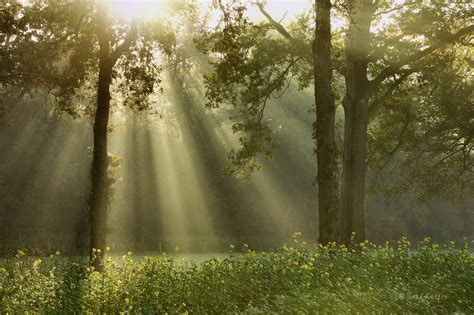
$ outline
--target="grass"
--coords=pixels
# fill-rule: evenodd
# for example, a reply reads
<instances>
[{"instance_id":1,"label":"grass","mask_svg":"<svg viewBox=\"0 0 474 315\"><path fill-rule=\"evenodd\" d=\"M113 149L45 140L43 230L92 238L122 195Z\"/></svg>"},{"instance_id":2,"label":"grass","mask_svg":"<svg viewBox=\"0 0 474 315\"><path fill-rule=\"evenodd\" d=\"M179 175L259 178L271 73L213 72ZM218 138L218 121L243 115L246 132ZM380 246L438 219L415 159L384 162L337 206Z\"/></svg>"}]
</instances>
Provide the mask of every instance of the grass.
<instances>
[{"instance_id":1,"label":"grass","mask_svg":"<svg viewBox=\"0 0 474 315\"><path fill-rule=\"evenodd\" d=\"M122 312L139 313L308 313L351 313L355 312L372 313L474 313L474 256L466 243L460 250L453 245L442 247L425 240L419 250L411 251L409 242L403 238L396 244L380 246L364 243L349 248L342 246L312 247L297 241L291 246L285 246L275 251L258 253L248 248L242 253L195 255L169 255L153 257L136 257L125 255L119 258L111 256L106 259L106 272L98 273L81 260L68 259L57 255L44 261L25 257L21 255L9 261L3 261L0 270L0 313L118 313Z\"/></svg>"}]
</instances>

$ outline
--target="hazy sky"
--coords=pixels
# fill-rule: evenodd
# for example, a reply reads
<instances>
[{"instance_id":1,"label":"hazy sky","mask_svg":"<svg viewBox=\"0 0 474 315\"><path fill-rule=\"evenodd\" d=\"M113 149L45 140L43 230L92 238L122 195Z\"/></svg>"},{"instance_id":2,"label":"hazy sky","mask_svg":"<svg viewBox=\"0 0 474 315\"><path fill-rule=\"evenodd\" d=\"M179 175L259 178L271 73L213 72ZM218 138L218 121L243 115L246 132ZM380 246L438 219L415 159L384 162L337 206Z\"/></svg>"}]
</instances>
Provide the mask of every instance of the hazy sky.
<instances>
[{"instance_id":1,"label":"hazy sky","mask_svg":"<svg viewBox=\"0 0 474 315\"><path fill-rule=\"evenodd\" d=\"M152 18L155 16L162 16L167 14L166 2L167 3L171 2L168 0L141 0L137 1L129 0L108 0L111 9L117 11L128 18L132 18L134 16L143 16L147 18ZM311 0L269 0L266 6L267 11L277 20L279 20L285 16L285 21L291 20L297 14L307 9L311 6ZM263 20L264 18L258 9L255 5L248 5L247 15L256 20ZM212 5L212 0L198 0L196 1L206 7ZM247 0L242 3L251 3L256 2L253 0Z\"/></svg>"}]
</instances>

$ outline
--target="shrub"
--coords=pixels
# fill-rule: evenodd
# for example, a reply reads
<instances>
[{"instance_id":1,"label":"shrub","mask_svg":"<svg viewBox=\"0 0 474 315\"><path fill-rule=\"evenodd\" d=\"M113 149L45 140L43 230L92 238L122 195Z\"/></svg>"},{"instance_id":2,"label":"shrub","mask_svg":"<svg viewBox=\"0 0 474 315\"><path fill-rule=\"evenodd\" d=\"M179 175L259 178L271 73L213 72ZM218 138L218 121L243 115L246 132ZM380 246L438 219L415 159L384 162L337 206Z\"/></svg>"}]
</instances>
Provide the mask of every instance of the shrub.
<instances>
[{"instance_id":1,"label":"shrub","mask_svg":"<svg viewBox=\"0 0 474 315\"><path fill-rule=\"evenodd\" d=\"M105 272L97 273L86 263L55 256L44 261L29 259L20 254L0 268L0 312L7 313L174 313L194 312L199 313L310 313L323 311L329 313L375 312L380 313L474 313L474 258L466 243L460 250L453 245L441 247L425 239L419 250L413 251L408 240L402 239L397 243L378 246L366 242L355 246L348 247L334 245L313 247L296 242L294 246L285 246L275 251L258 253L246 247L244 254L229 254L228 258L222 260L212 259L201 262L181 261L172 256L147 257L143 260L135 260L128 254L119 259L107 258Z\"/></svg>"}]
</instances>

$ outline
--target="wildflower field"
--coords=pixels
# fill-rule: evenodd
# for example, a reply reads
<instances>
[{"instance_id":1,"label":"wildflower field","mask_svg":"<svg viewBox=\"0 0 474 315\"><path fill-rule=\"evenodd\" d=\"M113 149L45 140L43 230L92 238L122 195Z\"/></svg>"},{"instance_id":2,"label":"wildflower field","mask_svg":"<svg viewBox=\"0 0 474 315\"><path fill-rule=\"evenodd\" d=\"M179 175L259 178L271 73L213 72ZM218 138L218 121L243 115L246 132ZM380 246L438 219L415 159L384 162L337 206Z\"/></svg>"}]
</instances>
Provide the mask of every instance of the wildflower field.
<instances>
[{"instance_id":1,"label":"wildflower field","mask_svg":"<svg viewBox=\"0 0 474 315\"><path fill-rule=\"evenodd\" d=\"M163 255L136 260L129 254L118 259L106 258L106 271L102 273L95 272L86 262L57 254L49 258L35 259L20 255L0 262L0 313L39 313L54 314L77 313L227 313L328 313L335 314L359 312L364 313L474 313L474 255L466 242L460 249L453 244L446 246L439 246L426 239L417 250L412 250L409 242L403 238L397 243L380 246L364 243L349 248L334 245L325 247L320 246L312 247L297 241L291 246L286 246L271 252L256 252L246 247L241 254L230 252L226 259L182 260L172 255Z\"/></svg>"}]
</instances>

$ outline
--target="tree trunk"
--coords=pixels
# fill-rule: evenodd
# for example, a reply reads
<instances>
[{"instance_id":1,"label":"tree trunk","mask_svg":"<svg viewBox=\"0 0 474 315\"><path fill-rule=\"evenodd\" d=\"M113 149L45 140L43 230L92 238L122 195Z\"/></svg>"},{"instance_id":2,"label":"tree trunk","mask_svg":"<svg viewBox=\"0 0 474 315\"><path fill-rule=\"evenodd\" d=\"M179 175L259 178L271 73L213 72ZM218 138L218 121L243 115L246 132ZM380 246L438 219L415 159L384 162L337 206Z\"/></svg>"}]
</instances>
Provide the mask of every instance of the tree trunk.
<instances>
[{"instance_id":1,"label":"tree trunk","mask_svg":"<svg viewBox=\"0 0 474 315\"><path fill-rule=\"evenodd\" d=\"M98 88L97 105L93 130L94 138L92 173L92 181L90 205L90 220L91 228L90 251L90 257L96 271L103 271L102 259L105 251L106 241L108 202L109 195L108 188L108 177L107 173L108 165L107 137L110 103L110 87L112 76L112 67L109 60L108 53L108 44L106 48L101 46L101 50ZM99 249L100 252L94 251Z\"/></svg>"},{"instance_id":2,"label":"tree trunk","mask_svg":"<svg viewBox=\"0 0 474 315\"><path fill-rule=\"evenodd\" d=\"M358 242L365 240L366 236L365 229L365 186L366 164L366 147L368 116L368 109L367 102L363 100L350 101L346 100L344 106L345 117L343 170L341 200L340 243L345 244L349 244L351 239L351 234L355 232L355 241Z\"/></svg>"},{"instance_id":3,"label":"tree trunk","mask_svg":"<svg viewBox=\"0 0 474 315\"><path fill-rule=\"evenodd\" d=\"M316 120L313 126L313 136L316 141L317 169L317 178L319 194L319 242L323 244L337 240L337 229L339 217L338 194L338 175L337 156L335 134L335 102L332 90L332 74L331 49L331 26L330 15L331 5L330 0L318 0L316 3L316 22L315 37L313 43L313 61L315 90Z\"/></svg>"},{"instance_id":4,"label":"tree trunk","mask_svg":"<svg viewBox=\"0 0 474 315\"><path fill-rule=\"evenodd\" d=\"M345 75L346 93L343 101L345 116L343 171L341 197L341 213L339 241L344 244L349 244L351 240L351 234L355 233L355 242L357 243L366 239L365 226L365 187L366 165L366 150L368 119L368 99L369 83L367 72L370 50L370 26L377 3L370 0L354 0L348 3L351 18L346 42L347 71Z\"/></svg>"},{"instance_id":5,"label":"tree trunk","mask_svg":"<svg viewBox=\"0 0 474 315\"><path fill-rule=\"evenodd\" d=\"M99 74L97 96L97 105L93 130L94 140L92 171L92 183L89 208L90 212L90 226L91 230L90 249L90 259L96 271L102 271L104 267L102 263L105 252L106 245L107 223L107 215L109 204L109 190L110 180L108 176L108 166L107 133L110 110L110 87L112 80L113 67L118 59L131 45L137 34L137 24L135 20L132 20L129 34L123 43L112 52L110 48L110 38L107 33L107 14L106 5L103 1L99 1L97 9L97 35L100 49L99 56Z\"/></svg>"}]
</instances>

